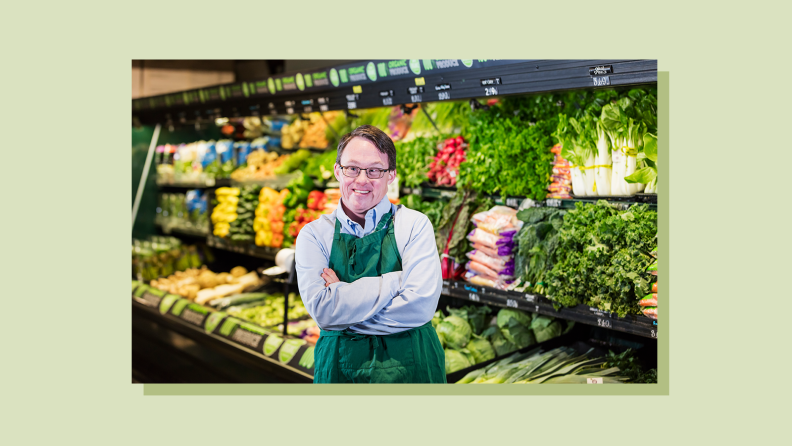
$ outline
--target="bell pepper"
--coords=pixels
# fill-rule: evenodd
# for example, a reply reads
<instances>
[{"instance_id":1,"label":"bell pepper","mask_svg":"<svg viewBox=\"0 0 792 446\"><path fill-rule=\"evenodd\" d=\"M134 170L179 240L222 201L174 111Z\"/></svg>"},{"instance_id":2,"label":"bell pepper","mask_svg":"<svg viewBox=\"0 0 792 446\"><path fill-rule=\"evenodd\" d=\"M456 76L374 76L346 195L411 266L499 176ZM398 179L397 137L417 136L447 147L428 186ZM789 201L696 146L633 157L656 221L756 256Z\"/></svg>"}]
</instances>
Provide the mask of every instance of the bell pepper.
<instances>
[{"instance_id":1,"label":"bell pepper","mask_svg":"<svg viewBox=\"0 0 792 446\"><path fill-rule=\"evenodd\" d=\"M316 190L309 192L307 203L308 208L318 210L323 210L327 200L326 196L323 192Z\"/></svg>"}]
</instances>

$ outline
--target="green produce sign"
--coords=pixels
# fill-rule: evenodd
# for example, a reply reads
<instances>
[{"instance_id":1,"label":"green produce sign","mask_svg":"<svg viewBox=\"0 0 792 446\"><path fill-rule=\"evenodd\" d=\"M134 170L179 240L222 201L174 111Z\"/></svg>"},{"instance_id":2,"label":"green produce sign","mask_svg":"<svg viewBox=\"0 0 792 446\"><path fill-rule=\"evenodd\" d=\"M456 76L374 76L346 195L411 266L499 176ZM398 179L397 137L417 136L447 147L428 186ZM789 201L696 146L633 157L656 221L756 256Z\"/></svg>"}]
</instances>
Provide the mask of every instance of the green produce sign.
<instances>
[{"instance_id":1,"label":"green produce sign","mask_svg":"<svg viewBox=\"0 0 792 446\"><path fill-rule=\"evenodd\" d=\"M267 82L267 85L270 93L274 94L276 92L275 87L275 83L273 79L274 78L269 78Z\"/></svg>"},{"instance_id":2,"label":"green produce sign","mask_svg":"<svg viewBox=\"0 0 792 446\"><path fill-rule=\"evenodd\" d=\"M295 77L295 81L297 88L302 92L305 88L305 84L304 79L302 74L298 73Z\"/></svg>"},{"instance_id":3,"label":"green produce sign","mask_svg":"<svg viewBox=\"0 0 792 446\"><path fill-rule=\"evenodd\" d=\"M375 66L373 62L369 62L366 67L366 73L368 77L371 81L376 81L377 79L377 71Z\"/></svg>"},{"instance_id":4,"label":"green produce sign","mask_svg":"<svg viewBox=\"0 0 792 446\"><path fill-rule=\"evenodd\" d=\"M334 68L330 70L330 81L334 87L338 87L339 85L339 75L336 69Z\"/></svg>"},{"instance_id":5,"label":"green produce sign","mask_svg":"<svg viewBox=\"0 0 792 446\"><path fill-rule=\"evenodd\" d=\"M421 71L421 67L420 60L410 60L409 63L410 70L416 75L420 75Z\"/></svg>"}]
</instances>

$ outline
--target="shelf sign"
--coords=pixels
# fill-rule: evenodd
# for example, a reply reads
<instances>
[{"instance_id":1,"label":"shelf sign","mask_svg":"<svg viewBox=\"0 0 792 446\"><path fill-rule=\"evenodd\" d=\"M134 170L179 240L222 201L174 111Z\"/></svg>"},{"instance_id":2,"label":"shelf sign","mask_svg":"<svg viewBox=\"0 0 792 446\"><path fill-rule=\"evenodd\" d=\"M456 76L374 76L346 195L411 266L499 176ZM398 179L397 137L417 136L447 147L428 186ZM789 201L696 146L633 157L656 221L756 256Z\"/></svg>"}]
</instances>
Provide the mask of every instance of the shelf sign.
<instances>
[{"instance_id":1,"label":"shelf sign","mask_svg":"<svg viewBox=\"0 0 792 446\"><path fill-rule=\"evenodd\" d=\"M283 88L283 90L288 91L297 89L295 76L288 76L281 79L280 78L280 82L282 82Z\"/></svg>"},{"instance_id":2,"label":"shelf sign","mask_svg":"<svg viewBox=\"0 0 792 446\"><path fill-rule=\"evenodd\" d=\"M390 76L394 76L403 75L409 74L409 69L407 65L407 59L403 59L401 60L393 60L388 62L388 71Z\"/></svg>"},{"instance_id":3,"label":"shelf sign","mask_svg":"<svg viewBox=\"0 0 792 446\"><path fill-rule=\"evenodd\" d=\"M421 86L425 85L425 81L424 77L418 77L420 78L415 78L415 82L416 86Z\"/></svg>"},{"instance_id":4,"label":"shelf sign","mask_svg":"<svg viewBox=\"0 0 792 446\"><path fill-rule=\"evenodd\" d=\"M424 87L420 86L416 86L418 87L408 87L408 94L411 95L420 94L424 93Z\"/></svg>"},{"instance_id":5,"label":"shelf sign","mask_svg":"<svg viewBox=\"0 0 792 446\"><path fill-rule=\"evenodd\" d=\"M329 74L329 78L331 83L334 87L338 87L340 82L339 75L338 71L334 68L330 70Z\"/></svg>"},{"instance_id":6,"label":"shelf sign","mask_svg":"<svg viewBox=\"0 0 792 446\"><path fill-rule=\"evenodd\" d=\"M361 94L362 92L362 87L359 85L355 86L353 86L353 93L357 94Z\"/></svg>"},{"instance_id":7,"label":"shelf sign","mask_svg":"<svg viewBox=\"0 0 792 446\"><path fill-rule=\"evenodd\" d=\"M598 377L594 378L587 378L587 384L603 384L603 378L601 377Z\"/></svg>"},{"instance_id":8,"label":"shelf sign","mask_svg":"<svg viewBox=\"0 0 792 446\"><path fill-rule=\"evenodd\" d=\"M347 108L351 110L352 109L356 109L357 107L356 102L347 102Z\"/></svg>"},{"instance_id":9,"label":"shelf sign","mask_svg":"<svg viewBox=\"0 0 792 446\"><path fill-rule=\"evenodd\" d=\"M390 97L394 96L394 91L392 90L384 90L379 92L380 97Z\"/></svg>"},{"instance_id":10,"label":"shelf sign","mask_svg":"<svg viewBox=\"0 0 792 446\"><path fill-rule=\"evenodd\" d=\"M442 101L445 100L450 100L451 98L450 92L446 91L442 91L438 93L438 100Z\"/></svg>"},{"instance_id":11,"label":"shelf sign","mask_svg":"<svg viewBox=\"0 0 792 446\"><path fill-rule=\"evenodd\" d=\"M383 106L389 106L393 105L393 98L389 97L384 97L386 98L382 98L382 102Z\"/></svg>"},{"instance_id":12,"label":"shelf sign","mask_svg":"<svg viewBox=\"0 0 792 446\"><path fill-rule=\"evenodd\" d=\"M595 76L607 74L612 74L613 72L612 65L602 65L598 66L589 68L589 73L591 76Z\"/></svg>"},{"instance_id":13,"label":"shelf sign","mask_svg":"<svg viewBox=\"0 0 792 446\"><path fill-rule=\"evenodd\" d=\"M411 95L410 98L411 102L414 103L418 103L422 102L422 95L418 94L414 95Z\"/></svg>"},{"instance_id":14,"label":"shelf sign","mask_svg":"<svg viewBox=\"0 0 792 446\"><path fill-rule=\"evenodd\" d=\"M491 86L493 87L486 87L485 90L485 96L495 96L499 94L497 87Z\"/></svg>"},{"instance_id":15,"label":"shelf sign","mask_svg":"<svg viewBox=\"0 0 792 446\"><path fill-rule=\"evenodd\" d=\"M366 73L365 66L361 66L357 67L352 67L347 70L341 70L342 76L342 83L351 82L357 82L366 80ZM348 80L345 81L344 78L348 70Z\"/></svg>"},{"instance_id":16,"label":"shelf sign","mask_svg":"<svg viewBox=\"0 0 792 446\"><path fill-rule=\"evenodd\" d=\"M316 72L318 73L313 73L311 76L313 80L313 84L317 86L317 87L322 86L328 86L329 84L328 76L327 72Z\"/></svg>"},{"instance_id":17,"label":"shelf sign","mask_svg":"<svg viewBox=\"0 0 792 446\"><path fill-rule=\"evenodd\" d=\"M348 102L357 101L359 98L360 97L356 94L348 94L347 96L346 94L346 99Z\"/></svg>"},{"instance_id":18,"label":"shelf sign","mask_svg":"<svg viewBox=\"0 0 792 446\"><path fill-rule=\"evenodd\" d=\"M443 83L445 84L439 84L435 85L435 90L438 91L444 91L449 90L451 89L451 85L447 83Z\"/></svg>"},{"instance_id":19,"label":"shelf sign","mask_svg":"<svg viewBox=\"0 0 792 446\"><path fill-rule=\"evenodd\" d=\"M481 86L500 85L502 84L500 76L496 78L482 79L480 80L481 84Z\"/></svg>"},{"instance_id":20,"label":"shelf sign","mask_svg":"<svg viewBox=\"0 0 792 446\"><path fill-rule=\"evenodd\" d=\"M594 77L592 78L594 87L595 86L607 86L611 85L610 81L609 76L605 76L601 77Z\"/></svg>"}]
</instances>

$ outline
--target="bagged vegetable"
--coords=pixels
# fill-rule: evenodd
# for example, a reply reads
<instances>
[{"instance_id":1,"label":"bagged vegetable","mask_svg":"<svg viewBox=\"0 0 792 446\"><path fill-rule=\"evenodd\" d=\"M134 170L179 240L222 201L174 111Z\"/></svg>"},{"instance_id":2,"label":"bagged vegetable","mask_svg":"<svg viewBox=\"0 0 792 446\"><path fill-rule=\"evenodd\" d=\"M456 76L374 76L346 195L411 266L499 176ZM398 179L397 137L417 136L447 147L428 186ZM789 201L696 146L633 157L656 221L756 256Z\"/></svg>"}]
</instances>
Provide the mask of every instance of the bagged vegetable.
<instances>
[{"instance_id":1,"label":"bagged vegetable","mask_svg":"<svg viewBox=\"0 0 792 446\"><path fill-rule=\"evenodd\" d=\"M505 268L508 262L514 260L509 256L491 256L480 250L474 250L466 254L471 261L475 261L484 265L497 272L499 272Z\"/></svg>"},{"instance_id":2,"label":"bagged vegetable","mask_svg":"<svg viewBox=\"0 0 792 446\"><path fill-rule=\"evenodd\" d=\"M656 307L657 305L657 295L658 294L654 293L646 296L638 302L641 307Z\"/></svg>"},{"instance_id":3,"label":"bagged vegetable","mask_svg":"<svg viewBox=\"0 0 792 446\"><path fill-rule=\"evenodd\" d=\"M499 234L504 231L515 229L519 229L520 222L516 217L517 211L511 207L503 206L496 206L487 211L478 213L472 216L472 220L476 227L493 234Z\"/></svg>"},{"instance_id":4,"label":"bagged vegetable","mask_svg":"<svg viewBox=\"0 0 792 446\"><path fill-rule=\"evenodd\" d=\"M500 247L505 246L514 247L513 237L516 232L515 230L510 230L497 235L490 233L478 228L476 228L468 234L467 238L472 243L481 244L491 248L492 249L497 249Z\"/></svg>"}]
</instances>

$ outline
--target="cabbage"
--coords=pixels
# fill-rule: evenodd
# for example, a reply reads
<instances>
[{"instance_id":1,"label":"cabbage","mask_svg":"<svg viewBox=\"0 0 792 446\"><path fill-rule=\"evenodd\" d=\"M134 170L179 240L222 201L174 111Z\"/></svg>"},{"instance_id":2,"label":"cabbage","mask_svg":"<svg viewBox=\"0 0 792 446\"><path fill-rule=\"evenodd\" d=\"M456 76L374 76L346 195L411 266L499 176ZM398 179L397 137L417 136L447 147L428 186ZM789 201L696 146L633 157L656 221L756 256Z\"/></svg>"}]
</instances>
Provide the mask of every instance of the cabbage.
<instances>
[{"instance_id":1,"label":"cabbage","mask_svg":"<svg viewBox=\"0 0 792 446\"><path fill-rule=\"evenodd\" d=\"M526 313L518 310L508 309L504 308L499 311L497 317L497 323L498 327L502 329L507 326L511 320L515 320L517 322L522 325L529 326L532 319L530 313Z\"/></svg>"},{"instance_id":2,"label":"cabbage","mask_svg":"<svg viewBox=\"0 0 792 446\"><path fill-rule=\"evenodd\" d=\"M468 344L466 348L470 353L473 359L473 363L476 364L495 358L495 351L490 343L487 339L474 335L472 340Z\"/></svg>"},{"instance_id":3,"label":"cabbage","mask_svg":"<svg viewBox=\"0 0 792 446\"><path fill-rule=\"evenodd\" d=\"M459 309L447 308L448 313L466 320L470 324L473 334L480 334L486 326L487 320L487 316L491 313L491 309L487 306L475 306L469 305Z\"/></svg>"},{"instance_id":4,"label":"cabbage","mask_svg":"<svg viewBox=\"0 0 792 446\"><path fill-rule=\"evenodd\" d=\"M467 368L473 365L468 355L460 351L452 349L445 349L445 361L446 375L454 372L460 370Z\"/></svg>"},{"instance_id":5,"label":"cabbage","mask_svg":"<svg viewBox=\"0 0 792 446\"><path fill-rule=\"evenodd\" d=\"M515 346L505 338L500 330L497 326L491 326L481 334L483 336L488 338L498 357L517 350Z\"/></svg>"},{"instance_id":6,"label":"cabbage","mask_svg":"<svg viewBox=\"0 0 792 446\"><path fill-rule=\"evenodd\" d=\"M518 350L536 343L536 340L530 328L531 322L531 315L517 310L507 309L501 309L497 316L497 324L506 340L513 344Z\"/></svg>"},{"instance_id":7,"label":"cabbage","mask_svg":"<svg viewBox=\"0 0 792 446\"><path fill-rule=\"evenodd\" d=\"M562 327L559 322L550 317L543 316L539 316L534 318L531 324L531 328L536 339L536 341L540 343L556 337L562 334Z\"/></svg>"},{"instance_id":8,"label":"cabbage","mask_svg":"<svg viewBox=\"0 0 792 446\"><path fill-rule=\"evenodd\" d=\"M453 349L460 349L465 347L470 339L472 332L470 325L465 320L458 316L452 315L443 320L437 327L436 330L444 343Z\"/></svg>"},{"instance_id":9,"label":"cabbage","mask_svg":"<svg viewBox=\"0 0 792 446\"><path fill-rule=\"evenodd\" d=\"M443 318L443 314L442 311L438 310L434 315L431 321L433 328L436 328L441 322Z\"/></svg>"}]
</instances>

